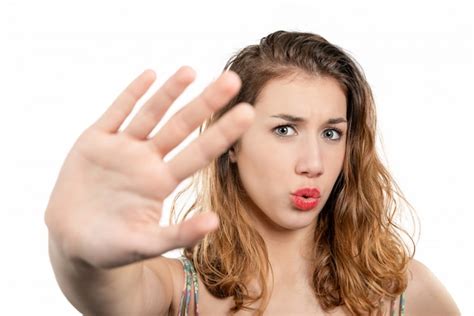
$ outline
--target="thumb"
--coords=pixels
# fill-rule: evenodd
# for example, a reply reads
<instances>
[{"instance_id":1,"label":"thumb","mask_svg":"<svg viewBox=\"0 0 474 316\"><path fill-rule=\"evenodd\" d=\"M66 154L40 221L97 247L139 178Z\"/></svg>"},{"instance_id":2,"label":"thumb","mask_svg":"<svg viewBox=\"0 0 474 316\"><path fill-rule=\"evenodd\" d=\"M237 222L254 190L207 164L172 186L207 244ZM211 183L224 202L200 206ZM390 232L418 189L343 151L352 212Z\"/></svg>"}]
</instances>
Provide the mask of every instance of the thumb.
<instances>
[{"instance_id":1,"label":"thumb","mask_svg":"<svg viewBox=\"0 0 474 316\"><path fill-rule=\"evenodd\" d=\"M178 224L165 227L155 227L154 231L150 231L146 239L145 245L146 249L143 249L148 256L158 256L168 251L180 248L193 246L200 240L205 237L206 234L215 230L219 227L219 219L216 213L210 212L205 212L196 215L189 219Z\"/></svg>"}]
</instances>

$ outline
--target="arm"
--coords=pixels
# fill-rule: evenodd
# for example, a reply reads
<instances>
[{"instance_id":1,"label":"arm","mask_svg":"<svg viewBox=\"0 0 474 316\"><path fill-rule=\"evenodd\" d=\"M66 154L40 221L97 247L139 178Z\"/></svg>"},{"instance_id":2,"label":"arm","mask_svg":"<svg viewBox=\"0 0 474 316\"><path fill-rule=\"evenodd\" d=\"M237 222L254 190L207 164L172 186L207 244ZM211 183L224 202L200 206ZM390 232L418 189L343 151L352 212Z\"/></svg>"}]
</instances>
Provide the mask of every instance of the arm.
<instances>
[{"instance_id":1,"label":"arm","mask_svg":"<svg viewBox=\"0 0 474 316\"><path fill-rule=\"evenodd\" d=\"M230 111L177 155L168 161L163 159L211 114L226 104L237 92L240 86L240 80L237 75L230 72L223 74L187 106L173 116L154 137L148 136L173 102L193 80L194 74L190 68L183 67L164 84L144 105L123 131L119 130L138 100L147 90L155 79L153 72L146 71L131 83L94 125L83 132L69 153L62 167L47 206L44 219L49 231L49 252L52 265L59 286L70 302L82 313L90 315L151 315L167 314L172 304L173 287L168 261L160 256L170 250L192 246L209 232L218 228L218 218L211 212L201 213L177 225L159 226L164 200L176 187L179 183L210 163L216 157L230 147L252 122L254 115L252 107L248 105L240 105ZM146 265L148 259L154 259L153 269Z\"/></svg>"},{"instance_id":2,"label":"arm","mask_svg":"<svg viewBox=\"0 0 474 316\"><path fill-rule=\"evenodd\" d=\"M172 300L173 284L166 259L162 257L153 259L153 272L148 266L145 261L143 261L112 269L99 269L78 260L69 259L60 250L50 237L49 244L49 253L51 262L58 284L66 297L76 309L85 315L168 315Z\"/></svg>"},{"instance_id":3,"label":"arm","mask_svg":"<svg viewBox=\"0 0 474 316\"><path fill-rule=\"evenodd\" d=\"M425 265L418 261L413 259L409 264L408 273L408 286L406 290L406 315L456 316L461 314L455 302L447 290L440 281Z\"/></svg>"},{"instance_id":4,"label":"arm","mask_svg":"<svg viewBox=\"0 0 474 316\"><path fill-rule=\"evenodd\" d=\"M49 244L49 253L52 266L58 283L65 296L77 310L86 315L143 315L152 313L158 315L164 314L163 312L172 301L161 281L155 278L153 285L151 278L147 281L150 287L157 288L156 296L157 302L156 306L146 306L145 301L146 293L144 264L140 262L112 269L99 269L78 260L73 260L64 255L50 237ZM161 310L155 309L161 306Z\"/></svg>"}]
</instances>

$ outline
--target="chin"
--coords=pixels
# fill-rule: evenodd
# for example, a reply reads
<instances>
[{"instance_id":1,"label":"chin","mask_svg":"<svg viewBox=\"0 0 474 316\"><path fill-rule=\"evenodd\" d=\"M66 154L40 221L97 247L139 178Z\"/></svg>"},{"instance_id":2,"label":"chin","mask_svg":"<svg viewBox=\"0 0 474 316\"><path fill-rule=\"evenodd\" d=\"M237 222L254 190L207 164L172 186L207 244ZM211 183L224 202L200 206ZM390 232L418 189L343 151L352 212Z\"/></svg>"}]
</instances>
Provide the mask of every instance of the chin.
<instances>
[{"instance_id":1,"label":"chin","mask_svg":"<svg viewBox=\"0 0 474 316\"><path fill-rule=\"evenodd\" d=\"M297 210L292 210L290 214L286 213L284 217L280 216L277 218L272 218L273 223L286 230L295 230L304 229L314 224L319 213L319 210L306 211L304 212Z\"/></svg>"}]
</instances>

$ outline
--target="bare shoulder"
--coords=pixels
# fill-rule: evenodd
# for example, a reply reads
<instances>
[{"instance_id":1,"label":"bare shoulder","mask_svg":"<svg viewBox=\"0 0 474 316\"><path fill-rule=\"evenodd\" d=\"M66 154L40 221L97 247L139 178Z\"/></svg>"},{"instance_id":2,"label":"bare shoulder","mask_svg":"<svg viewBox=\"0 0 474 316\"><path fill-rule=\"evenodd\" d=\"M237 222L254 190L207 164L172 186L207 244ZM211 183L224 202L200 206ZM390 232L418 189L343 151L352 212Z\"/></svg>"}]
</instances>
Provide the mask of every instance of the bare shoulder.
<instances>
[{"instance_id":1,"label":"bare shoulder","mask_svg":"<svg viewBox=\"0 0 474 316\"><path fill-rule=\"evenodd\" d=\"M448 316L461 315L461 314L455 302L447 290L437 277L422 263L417 260L413 259L409 261L408 270L408 285L405 292L406 304L406 315L439 315Z\"/></svg>"},{"instance_id":2,"label":"bare shoulder","mask_svg":"<svg viewBox=\"0 0 474 316\"><path fill-rule=\"evenodd\" d=\"M169 308L165 311L161 309L166 315L173 314L177 307L180 297L182 286L184 283L184 272L182 264L178 259L164 257L164 256L154 258L144 261L144 265L148 274L148 278L153 279L157 279L162 286L158 289L150 289L149 301L156 302L158 293L162 293L164 299L163 303Z\"/></svg>"}]
</instances>

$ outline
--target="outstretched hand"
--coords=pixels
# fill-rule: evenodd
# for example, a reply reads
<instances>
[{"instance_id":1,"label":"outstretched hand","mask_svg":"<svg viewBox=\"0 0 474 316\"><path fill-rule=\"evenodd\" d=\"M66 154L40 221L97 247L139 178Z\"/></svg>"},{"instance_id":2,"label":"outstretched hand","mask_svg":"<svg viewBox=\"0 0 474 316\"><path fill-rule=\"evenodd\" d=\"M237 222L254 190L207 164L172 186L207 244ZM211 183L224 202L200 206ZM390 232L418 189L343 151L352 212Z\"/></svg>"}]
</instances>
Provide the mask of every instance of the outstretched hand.
<instances>
[{"instance_id":1,"label":"outstretched hand","mask_svg":"<svg viewBox=\"0 0 474 316\"><path fill-rule=\"evenodd\" d=\"M179 183L209 163L233 144L252 123L254 116L253 108L247 104L239 104L169 161L165 162L164 157L209 117L212 113L226 105L239 90L242 82L234 72L225 72L198 96L176 114L154 135L149 135L172 104L194 79L194 71L188 67L182 67L161 86L158 90L142 107L125 128L119 130L139 99L144 95L156 78L154 72L148 69L134 80L118 97L102 116L91 126L83 132L69 153L63 165L52 193L45 214L45 221L53 239L68 256L82 260L96 267L111 268L158 256L170 250L192 245L219 226L217 215L210 212L199 214L179 224L165 227L159 226L164 199L173 192Z\"/></svg>"}]
</instances>

